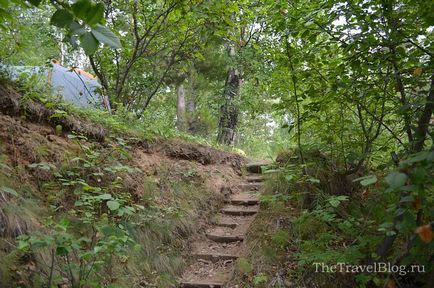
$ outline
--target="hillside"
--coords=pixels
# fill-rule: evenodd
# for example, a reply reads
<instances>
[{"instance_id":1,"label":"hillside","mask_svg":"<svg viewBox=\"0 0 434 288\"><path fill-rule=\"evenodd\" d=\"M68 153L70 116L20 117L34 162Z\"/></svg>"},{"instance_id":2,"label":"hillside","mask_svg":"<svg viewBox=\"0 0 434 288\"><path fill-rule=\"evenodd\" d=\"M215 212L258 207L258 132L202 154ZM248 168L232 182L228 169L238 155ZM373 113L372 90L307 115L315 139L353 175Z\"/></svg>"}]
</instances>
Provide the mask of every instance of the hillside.
<instances>
[{"instance_id":1,"label":"hillside","mask_svg":"<svg viewBox=\"0 0 434 288\"><path fill-rule=\"evenodd\" d=\"M386 188L381 184L368 190L366 186L376 183L361 174L343 175L335 172L336 165L329 156L318 151L305 151L303 165L296 151L281 153L274 163L252 164L243 156L185 140L144 135L133 129L103 121L99 117L77 112L73 107L60 102L44 101L21 95L12 83L4 82L0 87L1 198L0 283L5 287L85 287L89 286L128 287L249 287L299 287L318 284L327 287L337 278L340 287L351 287L364 280L340 274L331 278L314 270L312 264L328 259L349 263L374 261L364 257L366 250L373 249L383 239L375 230L387 212L381 209L382 201L389 201L382 191ZM415 174L411 171L428 171L432 165L433 152L424 152L402 162L410 181L424 189L428 174ZM415 274L401 274L397 281L414 287L429 282L420 271ZM412 239L428 243L433 240L429 232L417 232ZM386 183L392 188L398 180L385 175ZM423 253L426 244L418 244L412 253ZM353 232L364 228L363 237L354 239ZM364 207L371 207L375 213L366 217ZM426 263L424 257L413 263Z\"/></svg>"},{"instance_id":2,"label":"hillside","mask_svg":"<svg viewBox=\"0 0 434 288\"><path fill-rule=\"evenodd\" d=\"M72 285L71 280L118 284L124 287L170 287L179 275L188 254L188 238L201 231L224 198L231 193L240 180L242 173L241 168L247 160L239 155L217 150L206 146L173 139L139 139L113 133L96 124L72 115L53 118L54 110L36 102L20 102L21 96L10 86L1 85L0 92L1 194L1 245L0 282L3 287L39 287L50 276L52 285ZM74 269L74 278L69 278L68 269Z\"/></svg>"}]
</instances>

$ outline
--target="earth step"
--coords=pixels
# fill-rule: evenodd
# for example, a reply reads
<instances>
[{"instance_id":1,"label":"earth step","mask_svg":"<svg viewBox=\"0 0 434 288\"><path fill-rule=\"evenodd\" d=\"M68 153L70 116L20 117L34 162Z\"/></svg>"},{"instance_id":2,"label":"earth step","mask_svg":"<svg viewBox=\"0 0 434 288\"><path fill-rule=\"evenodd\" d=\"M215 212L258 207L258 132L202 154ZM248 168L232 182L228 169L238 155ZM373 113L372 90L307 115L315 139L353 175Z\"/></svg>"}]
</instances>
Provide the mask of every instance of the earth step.
<instances>
[{"instance_id":1,"label":"earth step","mask_svg":"<svg viewBox=\"0 0 434 288\"><path fill-rule=\"evenodd\" d=\"M259 204L259 198L255 195L251 193L245 192L243 193L235 194L230 196L229 199L226 200L227 203L230 203L236 205L255 205Z\"/></svg>"},{"instance_id":2,"label":"earth step","mask_svg":"<svg viewBox=\"0 0 434 288\"><path fill-rule=\"evenodd\" d=\"M219 288L223 287L224 283L222 282L213 282L205 281L199 282L195 281L197 282L185 282L181 283L181 287L184 288Z\"/></svg>"},{"instance_id":3,"label":"earth step","mask_svg":"<svg viewBox=\"0 0 434 288\"><path fill-rule=\"evenodd\" d=\"M244 226L248 226L253 219L253 216L237 216L222 214L218 214L218 215L214 217L211 221L213 224L219 226L224 227L235 228L242 225Z\"/></svg>"},{"instance_id":4,"label":"earth step","mask_svg":"<svg viewBox=\"0 0 434 288\"><path fill-rule=\"evenodd\" d=\"M239 252L241 249L241 242L223 243L218 243L206 238L196 240L192 245L192 252L193 256L197 259L202 259L210 261L215 262L222 260L236 260L239 256Z\"/></svg>"},{"instance_id":5,"label":"earth step","mask_svg":"<svg viewBox=\"0 0 434 288\"><path fill-rule=\"evenodd\" d=\"M222 254L212 253L208 253L204 252L202 253L193 254L193 256L197 259L202 259L208 261L216 262L217 261L232 260L234 261L240 257L237 255L228 254L220 253Z\"/></svg>"},{"instance_id":6,"label":"earth step","mask_svg":"<svg viewBox=\"0 0 434 288\"><path fill-rule=\"evenodd\" d=\"M262 161L258 162L252 162L246 165L246 170L252 173L262 173L262 168L260 167L265 166L271 164L271 162L269 161Z\"/></svg>"},{"instance_id":7,"label":"earth step","mask_svg":"<svg viewBox=\"0 0 434 288\"><path fill-rule=\"evenodd\" d=\"M245 227L240 226L236 226L238 227L233 229L232 228L224 227L220 227L218 226L216 227L208 230L206 233L207 238L216 242L223 243L236 242L243 241L244 239L244 235L246 231L246 229L241 229Z\"/></svg>"},{"instance_id":8,"label":"earth step","mask_svg":"<svg viewBox=\"0 0 434 288\"><path fill-rule=\"evenodd\" d=\"M257 213L259 209L259 205L249 206L243 206L225 205L221 210L222 214L233 215L241 216L246 215L253 215Z\"/></svg>"},{"instance_id":9,"label":"earth step","mask_svg":"<svg viewBox=\"0 0 434 288\"><path fill-rule=\"evenodd\" d=\"M256 175L252 174L247 176L246 175L246 180L249 182L263 182L265 180L263 176L259 175Z\"/></svg>"},{"instance_id":10,"label":"earth step","mask_svg":"<svg viewBox=\"0 0 434 288\"><path fill-rule=\"evenodd\" d=\"M182 277L182 279L179 283L180 287L203 288L201 287L210 288L218 288L223 287L225 282L226 282L231 278L233 271L234 261L230 260L221 261L215 262L199 260L193 263L187 268Z\"/></svg>"},{"instance_id":11,"label":"earth step","mask_svg":"<svg viewBox=\"0 0 434 288\"><path fill-rule=\"evenodd\" d=\"M238 185L239 188L243 191L259 191L263 186L263 182L255 182L251 183L243 183Z\"/></svg>"}]
</instances>

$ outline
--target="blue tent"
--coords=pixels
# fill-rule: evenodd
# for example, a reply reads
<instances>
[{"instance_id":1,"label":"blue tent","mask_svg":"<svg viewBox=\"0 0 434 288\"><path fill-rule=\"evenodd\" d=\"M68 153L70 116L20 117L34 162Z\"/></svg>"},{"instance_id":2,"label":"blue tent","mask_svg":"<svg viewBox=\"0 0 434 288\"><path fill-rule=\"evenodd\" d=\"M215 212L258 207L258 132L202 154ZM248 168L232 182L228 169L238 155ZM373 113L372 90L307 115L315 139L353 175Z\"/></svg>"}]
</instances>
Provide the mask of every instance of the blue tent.
<instances>
[{"instance_id":1,"label":"blue tent","mask_svg":"<svg viewBox=\"0 0 434 288\"><path fill-rule=\"evenodd\" d=\"M14 80L18 79L19 75L23 73L28 73L34 75L48 76L48 82L51 86L53 94L60 96L67 101L81 107L90 107L110 110L110 107L108 97L100 94L101 85L94 76L80 69L74 68L66 68L60 65L56 61L52 61L52 68L21 66L2 66L9 74L11 79Z\"/></svg>"}]
</instances>

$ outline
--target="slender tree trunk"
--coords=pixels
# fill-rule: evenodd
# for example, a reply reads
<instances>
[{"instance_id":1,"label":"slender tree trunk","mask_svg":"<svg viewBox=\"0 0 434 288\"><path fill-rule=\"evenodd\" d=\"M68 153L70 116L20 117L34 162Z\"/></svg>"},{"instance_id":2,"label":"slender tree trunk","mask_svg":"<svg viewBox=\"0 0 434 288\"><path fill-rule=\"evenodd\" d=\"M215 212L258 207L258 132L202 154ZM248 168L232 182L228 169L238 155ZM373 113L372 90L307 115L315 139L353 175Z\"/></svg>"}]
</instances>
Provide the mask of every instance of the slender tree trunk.
<instances>
[{"instance_id":1,"label":"slender tree trunk","mask_svg":"<svg viewBox=\"0 0 434 288\"><path fill-rule=\"evenodd\" d=\"M239 97L240 93L241 80L239 71L235 67L231 67L228 72L228 75L225 83L224 96L225 101L220 108L220 115L219 128L217 140L220 143L229 145L233 145L236 137L236 131L238 123L238 117L239 111L237 101ZM231 57L235 57L235 48L233 44L229 48L229 54Z\"/></svg>"},{"instance_id":2,"label":"slender tree trunk","mask_svg":"<svg viewBox=\"0 0 434 288\"><path fill-rule=\"evenodd\" d=\"M60 65L65 65L65 59L66 49L64 41L63 42L64 38L63 32L60 32L59 37L60 35L59 47L60 57L59 62L60 60Z\"/></svg>"},{"instance_id":3,"label":"slender tree trunk","mask_svg":"<svg viewBox=\"0 0 434 288\"><path fill-rule=\"evenodd\" d=\"M416 130L415 135L416 136L415 143L413 146L414 152L419 152L423 150L426 137L429 131L429 127L432 113L434 108L434 74L432 74L431 77L430 89L428 94L424 108L420 116Z\"/></svg>"},{"instance_id":4,"label":"slender tree trunk","mask_svg":"<svg viewBox=\"0 0 434 288\"><path fill-rule=\"evenodd\" d=\"M303 172L306 176L307 175L307 171L304 165L305 163L302 146L301 143L301 113L298 95L297 90L297 78L295 72L296 74L292 60L292 56L290 52L290 46L287 35L284 39L285 39L286 47L286 53L288 60L288 64L291 71L291 79L293 87L293 93L295 100L297 116L297 143L298 151L301 163L303 164Z\"/></svg>"},{"instance_id":5,"label":"slender tree trunk","mask_svg":"<svg viewBox=\"0 0 434 288\"><path fill-rule=\"evenodd\" d=\"M238 122L238 114L239 110L236 103L235 103L239 95L240 83L240 78L237 69L231 68L228 73L228 76L225 85L225 93L224 91L225 102L220 109L219 133L217 139L219 143L230 145L233 145L236 137L236 130Z\"/></svg>"},{"instance_id":6,"label":"slender tree trunk","mask_svg":"<svg viewBox=\"0 0 434 288\"><path fill-rule=\"evenodd\" d=\"M177 129L180 131L186 131L186 110L186 100L185 102L186 94L186 90L183 82L177 86Z\"/></svg>"},{"instance_id":7,"label":"slender tree trunk","mask_svg":"<svg viewBox=\"0 0 434 288\"><path fill-rule=\"evenodd\" d=\"M197 98L196 91L197 93L196 80L196 72L193 65L191 65L189 71L188 79L189 85L188 93L187 98L186 104L187 118L187 128L190 134L197 134L198 130L198 120L195 115L197 102Z\"/></svg>"},{"instance_id":8,"label":"slender tree trunk","mask_svg":"<svg viewBox=\"0 0 434 288\"><path fill-rule=\"evenodd\" d=\"M400 101L403 106L409 105L408 104L408 100L407 102L405 90L399 70L396 61L395 62L396 53L394 48L392 48L392 52L393 58L392 63L394 70L394 74L396 83L396 87L400 94ZM411 128L411 119L409 114L407 110L406 110L403 115L404 121L404 128L408 138L410 145L413 144L413 134Z\"/></svg>"},{"instance_id":9,"label":"slender tree trunk","mask_svg":"<svg viewBox=\"0 0 434 288\"><path fill-rule=\"evenodd\" d=\"M390 42L389 47L391 55L390 60L393 68L394 76L396 84L396 90L399 92L401 105L404 107L408 105L408 102L404 85L400 70L398 64L396 48L401 42L400 38L398 35L400 28L398 24L398 20L394 13L395 2L391 1L381 0L383 10L384 24L386 27L386 39ZM404 131L406 132L408 141L411 148L413 144L413 135L411 125L411 118L408 109L405 109L403 114L404 126Z\"/></svg>"}]
</instances>

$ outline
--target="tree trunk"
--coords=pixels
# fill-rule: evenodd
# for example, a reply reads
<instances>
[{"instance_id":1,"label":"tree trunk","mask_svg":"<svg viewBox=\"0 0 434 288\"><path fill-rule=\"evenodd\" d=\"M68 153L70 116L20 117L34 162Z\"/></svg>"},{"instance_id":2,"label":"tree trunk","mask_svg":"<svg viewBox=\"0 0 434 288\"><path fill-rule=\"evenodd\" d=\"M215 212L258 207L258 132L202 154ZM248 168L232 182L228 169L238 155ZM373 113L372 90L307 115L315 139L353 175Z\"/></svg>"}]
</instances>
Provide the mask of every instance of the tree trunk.
<instances>
[{"instance_id":1,"label":"tree trunk","mask_svg":"<svg viewBox=\"0 0 434 288\"><path fill-rule=\"evenodd\" d=\"M177 86L177 129L180 131L186 131L186 114L185 116L186 108L186 103L185 99L186 93L185 87L183 83L182 83Z\"/></svg>"},{"instance_id":2,"label":"tree trunk","mask_svg":"<svg viewBox=\"0 0 434 288\"><path fill-rule=\"evenodd\" d=\"M236 130L238 122L238 117L239 111L237 101L239 97L240 93L241 80L239 71L235 68L231 67L228 72L228 76L225 83L224 96L225 101L220 108L220 115L219 128L217 140L220 144L233 145L236 137ZM235 57L235 48L233 44L229 48L229 53L230 57Z\"/></svg>"},{"instance_id":3,"label":"tree trunk","mask_svg":"<svg viewBox=\"0 0 434 288\"><path fill-rule=\"evenodd\" d=\"M238 122L238 114L239 110L236 103L237 99L239 95L240 85L240 78L237 69L231 68L228 73L228 76L225 85L224 98L225 96L225 103L221 106L220 111L219 131L217 141L222 144L233 145L236 137L236 130Z\"/></svg>"},{"instance_id":4,"label":"tree trunk","mask_svg":"<svg viewBox=\"0 0 434 288\"><path fill-rule=\"evenodd\" d=\"M187 108L186 108L188 113L194 113L196 109L196 103L194 95L190 94L187 100Z\"/></svg>"},{"instance_id":5,"label":"tree trunk","mask_svg":"<svg viewBox=\"0 0 434 288\"><path fill-rule=\"evenodd\" d=\"M395 48L391 48L393 57L392 60L392 65L393 65L396 84L396 87L400 94L400 101L403 106L404 107L408 105L408 100L407 102L405 90L399 70L397 64L395 60L396 55ZM407 134L408 140L410 145L414 144L413 143L413 134L411 128L411 119L407 109L405 110L403 115L404 121L404 129Z\"/></svg>"},{"instance_id":6,"label":"tree trunk","mask_svg":"<svg viewBox=\"0 0 434 288\"><path fill-rule=\"evenodd\" d=\"M188 92L186 103L187 119L187 126L188 132L194 135L198 133L198 120L196 116L197 96L196 76L196 72L193 65L191 65L189 71L188 79L189 83L189 87Z\"/></svg>"},{"instance_id":7,"label":"tree trunk","mask_svg":"<svg viewBox=\"0 0 434 288\"><path fill-rule=\"evenodd\" d=\"M418 121L418 124L416 128L416 135L415 143L413 146L413 152L419 152L423 150L426 137L429 131L430 122L434 107L434 74L432 74L431 77L430 89L428 94L424 108L420 117Z\"/></svg>"}]
</instances>

